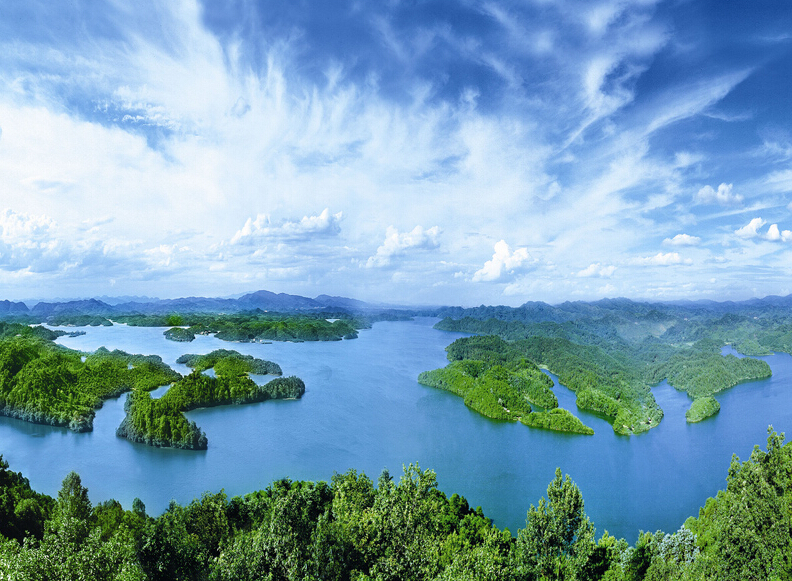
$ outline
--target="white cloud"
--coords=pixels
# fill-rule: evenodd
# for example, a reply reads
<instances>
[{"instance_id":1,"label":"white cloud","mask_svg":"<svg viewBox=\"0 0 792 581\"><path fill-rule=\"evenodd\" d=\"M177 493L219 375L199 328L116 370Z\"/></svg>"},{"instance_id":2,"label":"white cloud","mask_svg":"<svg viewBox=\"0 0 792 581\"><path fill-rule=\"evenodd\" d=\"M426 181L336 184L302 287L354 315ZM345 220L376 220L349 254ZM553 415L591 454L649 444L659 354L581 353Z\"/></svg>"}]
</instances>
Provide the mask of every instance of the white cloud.
<instances>
[{"instance_id":1,"label":"white cloud","mask_svg":"<svg viewBox=\"0 0 792 581\"><path fill-rule=\"evenodd\" d=\"M278 224L273 225L270 216L266 214L258 214L255 220L248 218L242 229L236 232L230 241L231 244L241 244L246 245L255 244L261 239L270 239L295 241L312 239L316 237L329 236L334 236L340 233L339 223L343 217L343 213L330 214L329 208L325 208L318 216L304 216L300 221L292 221L286 220Z\"/></svg>"},{"instance_id":2,"label":"white cloud","mask_svg":"<svg viewBox=\"0 0 792 581\"><path fill-rule=\"evenodd\" d=\"M538 295L561 300L580 287L592 288L612 281L624 294L632 260L676 225L710 240L719 222L707 213L744 200L728 183L700 188L725 162L717 147L721 126L679 124L657 143L647 137L655 130L708 111L751 71L720 69L722 76L682 70L672 85L639 82L662 46L680 48L667 18L656 18L651 0L600 0L588 7L555 2L544 17L530 18L518 3L481 6L503 29L496 39L461 31L452 23L403 30L394 22L374 20L388 51L362 63L331 50L306 66L302 56L322 43L305 31L248 35L264 41L251 47L247 35L217 34L207 26L199 0L179 0L151 10L128 11L115 2L63 9L74 18L37 21L32 35L12 28L0 44L0 121L0 198L21 214L20 235L0 242L0 268L30 268L37 272L100 271L118 276L119 290L140 272L162 274L158 293L229 293L267 287L276 278L283 292L367 293L369 298L417 297L439 283L450 285L435 301L497 302L492 285L469 285L469 281L505 281L516 302ZM740 191L792 191L790 170L752 177L742 167L734 167ZM466 60L494 71L506 84L477 77L463 85L423 75L434 67L464 70ZM457 265L445 273L434 261L439 229L387 230L431 223L443 225L443 254ZM665 251L701 243L699 237L681 234L663 241ZM668 269L639 267L640 283L660 284ZM648 265L684 264L681 256L671 253L641 259ZM540 267L525 248L510 249L505 239L543 250ZM479 254L481 239L498 242L491 260ZM119 37L92 34L94 22L106 22ZM393 79L388 59L414 63ZM763 238L783 242L786 231L771 226ZM72 286L93 293L94 280L84 275ZM86 22L85 34L73 34L70 22ZM756 164L769 173L786 165ZM690 210L691 193L703 206ZM177 267L185 270L181 280L171 276ZM398 263L399 271L374 268Z\"/></svg>"},{"instance_id":3,"label":"white cloud","mask_svg":"<svg viewBox=\"0 0 792 581\"><path fill-rule=\"evenodd\" d=\"M33 216L6 208L0 215L0 269L10 273L16 272L35 273L43 276L104 277L115 275L140 276L161 264L159 260L149 261L137 254L138 244L107 236L107 232L99 232L94 228L79 237L80 227L74 230L61 226L47 215ZM145 251L142 256L149 255Z\"/></svg>"},{"instance_id":4,"label":"white cloud","mask_svg":"<svg viewBox=\"0 0 792 581\"><path fill-rule=\"evenodd\" d=\"M726 206L740 204L743 200L743 196L739 194L733 193L733 184L720 183L716 192L711 186L707 185L699 189L695 197L695 202L701 204L711 204L715 203Z\"/></svg>"},{"instance_id":5,"label":"white cloud","mask_svg":"<svg viewBox=\"0 0 792 581\"><path fill-rule=\"evenodd\" d=\"M439 227L435 226L426 230L418 224L411 232L399 233L397 229L392 226L387 227L385 240L382 245L377 248L376 254L367 259L366 268L389 266L393 258L404 254L408 251L417 250L431 250L439 247L438 237L440 233Z\"/></svg>"},{"instance_id":6,"label":"white cloud","mask_svg":"<svg viewBox=\"0 0 792 581\"><path fill-rule=\"evenodd\" d=\"M753 219L746 225L739 229L735 230L735 234L739 237L748 239L759 236L758 229L765 225L766 221L758 217Z\"/></svg>"},{"instance_id":7,"label":"white cloud","mask_svg":"<svg viewBox=\"0 0 792 581\"><path fill-rule=\"evenodd\" d=\"M787 242L792 241L792 231L788 230L780 231L777 224L772 224L769 228L765 238L770 241L774 241Z\"/></svg>"},{"instance_id":8,"label":"white cloud","mask_svg":"<svg viewBox=\"0 0 792 581\"><path fill-rule=\"evenodd\" d=\"M578 272L576 276L581 277L589 277L610 278L616 269L614 265L603 266L599 263L592 263L586 268Z\"/></svg>"},{"instance_id":9,"label":"white cloud","mask_svg":"<svg viewBox=\"0 0 792 581\"><path fill-rule=\"evenodd\" d=\"M667 266L679 264L684 264L688 265L692 264L692 259L683 259L678 252L672 252L670 253L659 253L653 256L647 257L642 257L635 260L633 264L645 266Z\"/></svg>"},{"instance_id":10,"label":"white cloud","mask_svg":"<svg viewBox=\"0 0 792 581\"><path fill-rule=\"evenodd\" d=\"M50 272L57 269L64 259L65 250L60 242L54 237L55 222L47 216L32 216L7 209L0 214L0 269L9 271L24 270L35 272Z\"/></svg>"},{"instance_id":11,"label":"white cloud","mask_svg":"<svg viewBox=\"0 0 792 581\"><path fill-rule=\"evenodd\" d=\"M523 247L516 248L513 252L505 240L501 240L494 245L495 251L491 260L487 261L481 269L475 272L472 278L473 282L487 282L499 280L507 275L513 274L528 265L532 263L532 258L527 249Z\"/></svg>"},{"instance_id":12,"label":"white cloud","mask_svg":"<svg viewBox=\"0 0 792 581\"><path fill-rule=\"evenodd\" d=\"M687 234L678 234L672 238L667 238L663 240L663 244L667 245L676 246L693 246L697 245L701 242L701 238L696 236L692 236Z\"/></svg>"}]
</instances>

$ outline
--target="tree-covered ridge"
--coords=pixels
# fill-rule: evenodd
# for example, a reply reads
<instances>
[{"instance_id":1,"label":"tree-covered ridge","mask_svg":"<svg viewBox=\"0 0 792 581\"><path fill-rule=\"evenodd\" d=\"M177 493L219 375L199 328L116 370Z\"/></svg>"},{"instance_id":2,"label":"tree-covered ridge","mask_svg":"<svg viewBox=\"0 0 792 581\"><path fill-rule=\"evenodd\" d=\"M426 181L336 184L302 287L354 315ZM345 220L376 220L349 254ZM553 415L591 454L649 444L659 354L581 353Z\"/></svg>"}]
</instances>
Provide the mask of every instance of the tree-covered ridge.
<instances>
[{"instance_id":1,"label":"tree-covered ridge","mask_svg":"<svg viewBox=\"0 0 792 581\"><path fill-rule=\"evenodd\" d=\"M184 412L198 408L233 404L237 405L264 401L270 399L291 399L300 398L306 389L304 383L298 377L276 378L263 385L258 385L243 372L234 373L230 365L215 377L208 376L197 370L175 382L162 397L154 400L148 392L136 391L129 394L125 403L126 416L117 430L117 435L135 441L155 446L199 450L207 449L208 443L206 436L195 423L190 421L184 416ZM219 359L220 362L246 360L229 357Z\"/></svg>"},{"instance_id":2,"label":"tree-covered ridge","mask_svg":"<svg viewBox=\"0 0 792 581\"><path fill-rule=\"evenodd\" d=\"M165 365L158 356L131 355L121 351L110 352L103 348L87 355L54 344L35 335L20 335L0 340L0 414L32 422L67 427L77 432L90 431L95 413L105 399L116 396L131 389L147 391L179 379L180 375Z\"/></svg>"},{"instance_id":3,"label":"tree-covered ridge","mask_svg":"<svg viewBox=\"0 0 792 581\"><path fill-rule=\"evenodd\" d=\"M566 410L551 413L552 409L557 407L557 398L552 391L553 381L536 366L508 343L495 336L479 336L459 339L447 347L447 357L451 362L445 368L421 373L418 378L420 384L446 390L463 397L465 405L489 418L512 421L519 420L529 426L578 433L594 433ZM532 413L531 403L551 411Z\"/></svg>"},{"instance_id":4,"label":"tree-covered ridge","mask_svg":"<svg viewBox=\"0 0 792 581\"><path fill-rule=\"evenodd\" d=\"M355 580L512 581L712 581L746 579L790 579L792 570L792 447L770 429L766 452L756 448L746 463L735 458L728 472L726 489L706 501L696 518L690 518L675 533L641 532L635 547L604 532L599 538L586 512L582 493L570 477L557 470L545 497L527 510L525 528L513 535L492 525L480 508L473 510L462 496L439 492L435 473L410 464L398 483L384 470L376 483L353 470L333 476L330 483L278 480L266 489L230 499L223 493L207 493L183 507L175 502L159 517L150 516L137 498L129 511L112 499L93 506L77 474L68 474L56 499L32 492L26 480L0 459L0 537L0 573L10 579L153 581L234 581L312 579Z\"/></svg>"},{"instance_id":5,"label":"tree-covered ridge","mask_svg":"<svg viewBox=\"0 0 792 581\"><path fill-rule=\"evenodd\" d=\"M282 375L282 370L277 363L261 359L248 355L243 355L234 350L218 349L204 355L186 354L179 357L176 362L200 372L213 367L217 375L240 375L248 373L267 375Z\"/></svg>"}]
</instances>

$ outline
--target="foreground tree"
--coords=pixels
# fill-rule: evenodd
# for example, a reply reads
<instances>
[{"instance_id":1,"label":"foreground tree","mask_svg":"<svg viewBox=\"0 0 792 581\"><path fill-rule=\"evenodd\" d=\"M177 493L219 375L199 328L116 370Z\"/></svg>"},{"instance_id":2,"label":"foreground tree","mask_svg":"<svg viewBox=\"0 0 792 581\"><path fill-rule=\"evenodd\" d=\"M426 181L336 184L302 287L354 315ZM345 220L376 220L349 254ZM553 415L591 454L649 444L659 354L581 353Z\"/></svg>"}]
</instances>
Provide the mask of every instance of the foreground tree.
<instances>
[{"instance_id":1,"label":"foreground tree","mask_svg":"<svg viewBox=\"0 0 792 581\"><path fill-rule=\"evenodd\" d=\"M526 528L519 531L516 550L517 571L525 579L555 580L580 578L594 549L594 529L585 513L582 495L578 487L573 483L568 475L563 479L560 469L556 469L555 477L547 489L548 500L542 498L537 507L531 506L527 515Z\"/></svg>"}]
</instances>

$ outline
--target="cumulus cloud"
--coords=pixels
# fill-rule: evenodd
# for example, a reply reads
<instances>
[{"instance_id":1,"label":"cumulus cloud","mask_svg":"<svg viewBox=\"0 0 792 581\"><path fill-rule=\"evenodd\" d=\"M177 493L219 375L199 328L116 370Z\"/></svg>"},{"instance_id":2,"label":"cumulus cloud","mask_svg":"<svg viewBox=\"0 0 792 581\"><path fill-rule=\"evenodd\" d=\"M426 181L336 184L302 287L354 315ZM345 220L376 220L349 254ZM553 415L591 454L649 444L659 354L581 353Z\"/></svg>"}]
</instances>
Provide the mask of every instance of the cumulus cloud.
<instances>
[{"instance_id":1,"label":"cumulus cloud","mask_svg":"<svg viewBox=\"0 0 792 581\"><path fill-rule=\"evenodd\" d=\"M513 274L533 262L532 258L527 249L523 247L517 248L512 251L510 247L504 240L501 240L494 245L494 253L491 260L487 261L481 269L475 272L472 278L473 282L487 282L500 280L506 276Z\"/></svg>"},{"instance_id":2,"label":"cumulus cloud","mask_svg":"<svg viewBox=\"0 0 792 581\"><path fill-rule=\"evenodd\" d=\"M692 236L687 234L678 234L672 238L667 238L663 240L663 244L667 245L676 246L693 246L697 245L701 242L701 238L696 236Z\"/></svg>"},{"instance_id":3,"label":"cumulus cloud","mask_svg":"<svg viewBox=\"0 0 792 581\"><path fill-rule=\"evenodd\" d=\"M577 277L586 277L609 278L611 277L616 269L615 265L610 265L604 266L599 263L592 263L586 268L577 273Z\"/></svg>"},{"instance_id":4,"label":"cumulus cloud","mask_svg":"<svg viewBox=\"0 0 792 581\"><path fill-rule=\"evenodd\" d=\"M426 230L418 224L411 232L401 233L393 226L389 226L386 231L386 236L382 245L378 247L376 254L368 258L366 268L381 267L390 265L394 257L400 256L411 250L431 250L439 247L438 237L440 233L439 227L435 226Z\"/></svg>"},{"instance_id":5,"label":"cumulus cloud","mask_svg":"<svg viewBox=\"0 0 792 581\"><path fill-rule=\"evenodd\" d=\"M792 231L788 230L779 231L780 230L777 224L772 224L769 228L765 238L770 241L774 241L787 242L792 241Z\"/></svg>"},{"instance_id":6,"label":"cumulus cloud","mask_svg":"<svg viewBox=\"0 0 792 581\"><path fill-rule=\"evenodd\" d=\"M669 253L659 253L653 256L647 257L641 257L634 261L636 265L651 266L669 266L679 264L684 264L688 265L692 264L692 259L683 259L678 252L671 252Z\"/></svg>"},{"instance_id":7,"label":"cumulus cloud","mask_svg":"<svg viewBox=\"0 0 792 581\"><path fill-rule=\"evenodd\" d=\"M762 227L766 224L766 221L758 217L753 219L746 225L739 229L735 230L735 234L739 237L747 239L760 236L758 229Z\"/></svg>"},{"instance_id":8,"label":"cumulus cloud","mask_svg":"<svg viewBox=\"0 0 792 581\"><path fill-rule=\"evenodd\" d=\"M255 219L248 218L242 229L236 232L229 243L233 244L251 245L262 239L274 239L294 241L309 240L318 237L334 236L340 233L340 222L342 218L342 211L332 215L327 207L317 216L305 216L299 221L284 221L278 224L273 224L269 214L258 214Z\"/></svg>"},{"instance_id":9,"label":"cumulus cloud","mask_svg":"<svg viewBox=\"0 0 792 581\"><path fill-rule=\"evenodd\" d=\"M743 196L739 194L733 193L733 184L721 183L718 187L717 191L707 184L699 190L695 197L696 203L703 204L711 204L716 203L724 206L740 204L743 200Z\"/></svg>"}]
</instances>

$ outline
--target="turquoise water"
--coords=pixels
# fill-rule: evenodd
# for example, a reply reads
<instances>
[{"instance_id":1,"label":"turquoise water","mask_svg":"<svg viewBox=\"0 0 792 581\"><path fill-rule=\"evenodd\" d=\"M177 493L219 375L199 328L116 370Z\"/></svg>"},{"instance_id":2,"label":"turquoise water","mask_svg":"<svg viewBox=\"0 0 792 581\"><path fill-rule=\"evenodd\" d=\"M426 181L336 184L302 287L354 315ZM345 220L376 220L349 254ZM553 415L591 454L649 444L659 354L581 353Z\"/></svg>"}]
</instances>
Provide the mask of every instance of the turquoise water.
<instances>
[{"instance_id":1,"label":"turquoise water","mask_svg":"<svg viewBox=\"0 0 792 581\"><path fill-rule=\"evenodd\" d=\"M202 452L152 448L114 436L123 416L123 397L108 401L96 416L93 432L84 434L0 417L0 452L15 471L23 472L36 490L55 495L69 470L78 471L94 503L116 497L128 509L136 496L142 498L150 514L160 514L172 499L185 504L205 491L224 491L231 496L263 488L278 478L329 480L333 473L355 468L375 480L384 467L397 477L405 464L414 462L437 471L440 489L465 495L472 506L480 505L499 527L507 527L514 533L524 526L526 510L543 496L557 466L570 475L583 492L587 512L597 528L634 542L639 530L675 530L724 485L732 452L747 459L755 443L764 446L768 423L785 432L792 426L792 399L789 394L792 357L780 354L766 357L775 375L767 380L743 384L717 395L723 409L716 417L688 426L683 415L691 400L664 383L653 390L666 415L661 424L646 434L632 437L616 436L607 422L591 414L576 411L573 392L561 386L554 387L561 406L576 412L597 433L590 437L533 430L520 424L491 421L467 409L459 397L417 384L417 373L446 365L444 347L462 335L432 330L435 319L421 319L411 322L378 323L351 341L311 343L232 344L201 335L192 344L166 341L160 328L85 327L86 335L58 340L64 345L89 351L102 346L134 353L157 354L182 374L190 370L174 362L183 353L206 353L217 348L228 348L280 363L285 375L299 375L306 383L306 394L299 401L276 401L192 411L188 415L208 434L209 450Z\"/></svg>"}]
</instances>

